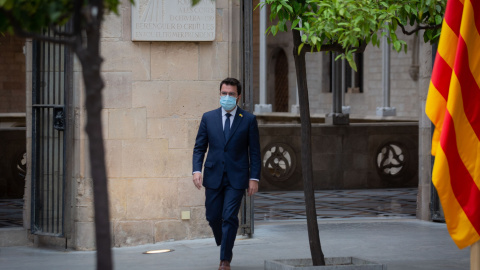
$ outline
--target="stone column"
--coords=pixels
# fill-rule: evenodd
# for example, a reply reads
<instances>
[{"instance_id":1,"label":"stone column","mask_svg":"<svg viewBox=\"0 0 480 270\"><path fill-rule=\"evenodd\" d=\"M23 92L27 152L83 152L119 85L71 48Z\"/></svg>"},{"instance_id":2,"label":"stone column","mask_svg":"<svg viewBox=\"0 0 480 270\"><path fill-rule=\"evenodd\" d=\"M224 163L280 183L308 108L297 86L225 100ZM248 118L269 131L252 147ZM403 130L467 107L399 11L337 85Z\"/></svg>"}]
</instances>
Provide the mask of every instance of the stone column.
<instances>
[{"instance_id":1,"label":"stone column","mask_svg":"<svg viewBox=\"0 0 480 270\"><path fill-rule=\"evenodd\" d=\"M291 113L294 114L300 114L299 96L298 88L298 84L296 82L296 103L292 105L291 106ZM303 26L302 25L302 20L300 19L299 23L299 27ZM301 30L300 32L301 36L303 33Z\"/></svg>"},{"instance_id":2,"label":"stone column","mask_svg":"<svg viewBox=\"0 0 480 270\"><path fill-rule=\"evenodd\" d=\"M390 107L390 46L387 40L388 38L386 34L382 39L382 73L383 95L383 107L377 107L376 114L379 116L396 116L396 111L395 107Z\"/></svg>"},{"instance_id":3,"label":"stone column","mask_svg":"<svg viewBox=\"0 0 480 270\"><path fill-rule=\"evenodd\" d=\"M291 113L294 114L300 114L299 103L298 86L298 84L296 84L296 103L292 105L291 106Z\"/></svg>"},{"instance_id":4,"label":"stone column","mask_svg":"<svg viewBox=\"0 0 480 270\"><path fill-rule=\"evenodd\" d=\"M325 116L325 124L342 125L349 125L349 115L342 112L342 94L340 89L342 84L341 80L342 78L341 74L342 70L340 62L335 61L335 59L338 54L336 53L332 53L332 112Z\"/></svg>"},{"instance_id":5,"label":"stone column","mask_svg":"<svg viewBox=\"0 0 480 270\"><path fill-rule=\"evenodd\" d=\"M259 66L260 74L260 81L259 85L260 91L260 101L259 99L260 104L255 104L255 113L272 112L272 104L266 104L267 94L267 89L266 66L266 37L265 33L266 29L267 11L267 6L263 6L260 11L260 68Z\"/></svg>"},{"instance_id":6,"label":"stone column","mask_svg":"<svg viewBox=\"0 0 480 270\"><path fill-rule=\"evenodd\" d=\"M432 124L425 112L425 107L432 70L432 46L423 42L420 42L419 57L419 87L418 91L419 95L419 142L419 178L417 206L417 218L424 220L430 220L431 218L430 209L431 191L432 181L431 183L432 159L431 152ZM423 32L418 34L422 36Z\"/></svg>"},{"instance_id":7,"label":"stone column","mask_svg":"<svg viewBox=\"0 0 480 270\"><path fill-rule=\"evenodd\" d=\"M345 59L342 59L341 66L341 94L342 113L346 115L349 115L350 113L350 106L346 106L345 103L345 99L346 81L346 67L347 63ZM353 75L353 71L352 69L352 73Z\"/></svg>"}]
</instances>

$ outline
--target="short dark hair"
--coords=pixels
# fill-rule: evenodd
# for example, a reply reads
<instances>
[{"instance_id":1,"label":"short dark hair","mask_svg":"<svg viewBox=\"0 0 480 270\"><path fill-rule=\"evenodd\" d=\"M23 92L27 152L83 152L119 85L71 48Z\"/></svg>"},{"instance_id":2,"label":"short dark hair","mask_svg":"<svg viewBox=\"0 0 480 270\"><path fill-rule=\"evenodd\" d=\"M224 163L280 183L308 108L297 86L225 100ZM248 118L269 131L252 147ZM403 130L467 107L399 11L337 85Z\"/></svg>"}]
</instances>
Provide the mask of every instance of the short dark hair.
<instances>
[{"instance_id":1,"label":"short dark hair","mask_svg":"<svg viewBox=\"0 0 480 270\"><path fill-rule=\"evenodd\" d=\"M237 94L240 95L241 95L241 91L242 89L241 84L237 79L233 78L225 78L220 84L220 92L223 84L227 85L236 86L237 88Z\"/></svg>"}]
</instances>

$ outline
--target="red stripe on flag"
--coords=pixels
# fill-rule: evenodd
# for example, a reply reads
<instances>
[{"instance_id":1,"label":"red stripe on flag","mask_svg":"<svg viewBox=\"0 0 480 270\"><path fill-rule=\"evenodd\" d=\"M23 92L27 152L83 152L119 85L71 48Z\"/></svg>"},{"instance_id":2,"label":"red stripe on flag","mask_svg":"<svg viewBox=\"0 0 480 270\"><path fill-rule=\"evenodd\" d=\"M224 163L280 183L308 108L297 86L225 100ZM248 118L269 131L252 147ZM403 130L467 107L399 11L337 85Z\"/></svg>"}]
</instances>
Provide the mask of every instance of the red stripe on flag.
<instances>
[{"instance_id":1,"label":"red stripe on flag","mask_svg":"<svg viewBox=\"0 0 480 270\"><path fill-rule=\"evenodd\" d=\"M447 0L447 5L445 13L445 21L456 35L459 36L460 27L461 25L461 21L463 10L463 3L458 0L449 0L448 2Z\"/></svg>"},{"instance_id":2,"label":"red stripe on flag","mask_svg":"<svg viewBox=\"0 0 480 270\"><path fill-rule=\"evenodd\" d=\"M460 83L463 101L463 108L468 119L474 131L479 139L480 141L480 89L470 69L469 63L468 50L467 46L461 35L458 42L457 51L454 68L456 74Z\"/></svg>"},{"instance_id":3,"label":"red stripe on flag","mask_svg":"<svg viewBox=\"0 0 480 270\"><path fill-rule=\"evenodd\" d=\"M448 163L450 175L450 184L457 200L476 231L480 234L480 192L464 164L458 152L457 141L453 120L450 114L450 112L446 111L444 124L440 141Z\"/></svg>"},{"instance_id":4,"label":"red stripe on flag","mask_svg":"<svg viewBox=\"0 0 480 270\"><path fill-rule=\"evenodd\" d=\"M452 72L452 69L445 60L441 57L439 53L437 52L436 56L435 63L432 74L431 80L433 84L438 91L443 97L447 101Z\"/></svg>"},{"instance_id":5,"label":"red stripe on flag","mask_svg":"<svg viewBox=\"0 0 480 270\"><path fill-rule=\"evenodd\" d=\"M474 18L477 32L480 31L480 1L478 0L470 0L471 3L473 8Z\"/></svg>"}]
</instances>

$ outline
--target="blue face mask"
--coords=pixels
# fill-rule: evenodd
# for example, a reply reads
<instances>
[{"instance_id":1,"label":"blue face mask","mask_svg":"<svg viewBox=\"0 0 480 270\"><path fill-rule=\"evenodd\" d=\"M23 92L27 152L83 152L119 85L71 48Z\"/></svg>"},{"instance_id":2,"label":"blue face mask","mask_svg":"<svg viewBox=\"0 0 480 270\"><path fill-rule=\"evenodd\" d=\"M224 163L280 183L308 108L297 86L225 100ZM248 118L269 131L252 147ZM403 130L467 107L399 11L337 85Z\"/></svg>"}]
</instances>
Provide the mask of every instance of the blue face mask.
<instances>
[{"instance_id":1,"label":"blue face mask","mask_svg":"<svg viewBox=\"0 0 480 270\"><path fill-rule=\"evenodd\" d=\"M237 102L237 98L231 96L225 95L227 96L221 96L220 99L220 105L227 111L229 111L235 108Z\"/></svg>"}]
</instances>

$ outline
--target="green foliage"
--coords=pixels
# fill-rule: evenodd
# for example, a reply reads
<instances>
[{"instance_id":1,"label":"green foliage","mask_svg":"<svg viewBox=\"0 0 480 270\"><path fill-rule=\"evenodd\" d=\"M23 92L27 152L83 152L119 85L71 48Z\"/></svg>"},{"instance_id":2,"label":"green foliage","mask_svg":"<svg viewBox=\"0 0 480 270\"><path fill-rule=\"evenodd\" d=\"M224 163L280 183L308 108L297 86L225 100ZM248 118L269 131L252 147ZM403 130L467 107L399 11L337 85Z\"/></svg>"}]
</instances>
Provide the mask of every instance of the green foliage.
<instances>
[{"instance_id":1,"label":"green foliage","mask_svg":"<svg viewBox=\"0 0 480 270\"><path fill-rule=\"evenodd\" d=\"M27 0L0 0L0 11L2 11L0 18L0 33L5 31L13 33L13 27L8 17L2 12L9 12L16 20L19 25L22 29L29 29L30 31L39 32L44 27L53 24L63 24L65 19L66 18L62 18L62 14L71 13L73 8L73 2L69 0L50 1L46 0L33 1Z\"/></svg>"},{"instance_id":2,"label":"green foliage","mask_svg":"<svg viewBox=\"0 0 480 270\"><path fill-rule=\"evenodd\" d=\"M201 2L203 0L191 0L191 6L195 6ZM215 0L209 0L212 2L217 1Z\"/></svg>"},{"instance_id":3,"label":"green foliage","mask_svg":"<svg viewBox=\"0 0 480 270\"><path fill-rule=\"evenodd\" d=\"M13 24L15 24L22 29L26 31L39 33L43 28L55 25L63 25L74 15L74 1L70 0L0 0L0 32L6 32L13 33ZM104 0L103 3L106 11L109 11L118 14L118 7L120 3L120 0ZM88 1L83 1L83 6L88 5Z\"/></svg>"},{"instance_id":4,"label":"green foliage","mask_svg":"<svg viewBox=\"0 0 480 270\"><path fill-rule=\"evenodd\" d=\"M319 51L325 45L340 45L344 53L339 57L347 59L351 66L356 70L355 62L353 60L353 55L362 44L371 44L379 47L381 36L388 34L388 41L396 51L407 50L407 43L397 37L396 31L399 26L407 26L411 28L419 26L427 28L424 33L425 42L437 42L441 29L427 29L441 24L445 10L446 0L411 0L405 1L383 0L298 0L291 1L281 0L266 0L258 5L264 6L268 5L270 9L270 21L278 20L275 24L269 27L266 31L275 35L280 31L288 31L287 25L290 25L290 29L295 29L302 32L302 44L299 48L300 53L304 43Z\"/></svg>"}]
</instances>

